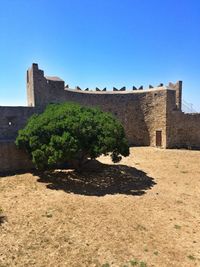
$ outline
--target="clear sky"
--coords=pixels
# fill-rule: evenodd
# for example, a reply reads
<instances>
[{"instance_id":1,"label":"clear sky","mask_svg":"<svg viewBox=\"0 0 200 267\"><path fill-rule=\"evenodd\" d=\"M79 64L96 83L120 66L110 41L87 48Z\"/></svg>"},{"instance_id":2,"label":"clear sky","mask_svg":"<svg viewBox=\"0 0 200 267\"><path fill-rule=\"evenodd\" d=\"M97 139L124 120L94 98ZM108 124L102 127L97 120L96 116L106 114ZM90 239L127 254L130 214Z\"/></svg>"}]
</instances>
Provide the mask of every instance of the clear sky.
<instances>
[{"instance_id":1,"label":"clear sky","mask_svg":"<svg viewBox=\"0 0 200 267\"><path fill-rule=\"evenodd\" d=\"M184 98L187 102L193 103L196 110L200 112L200 0L81 0L0 0L0 105L26 105L25 73L27 69L33 62L38 63L40 68L44 70L46 75L57 75L72 87L78 85L83 88L105 87L109 88L126 86L127 87L162 83L166 84L171 81L183 80Z\"/></svg>"}]
</instances>

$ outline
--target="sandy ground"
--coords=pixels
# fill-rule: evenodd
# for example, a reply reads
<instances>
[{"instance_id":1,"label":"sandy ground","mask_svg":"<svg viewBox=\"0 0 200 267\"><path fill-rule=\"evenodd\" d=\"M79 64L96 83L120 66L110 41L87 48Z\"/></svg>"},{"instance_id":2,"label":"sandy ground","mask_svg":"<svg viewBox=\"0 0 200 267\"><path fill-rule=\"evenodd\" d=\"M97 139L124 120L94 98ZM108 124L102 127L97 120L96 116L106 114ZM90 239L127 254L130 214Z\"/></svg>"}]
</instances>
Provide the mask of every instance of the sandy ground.
<instances>
[{"instance_id":1,"label":"sandy ground","mask_svg":"<svg viewBox=\"0 0 200 267\"><path fill-rule=\"evenodd\" d=\"M0 207L7 218L0 221L0 267L24 266L51 267L114 266L118 267L131 266L165 266L169 267L200 266L200 151L172 150L163 150L147 147L149 148L132 148L130 157L122 160L119 165L112 165L109 158L100 158L102 164L93 166L93 172L79 175L73 172L60 171L48 174L33 174L29 173L10 176L0 178Z\"/></svg>"}]
</instances>

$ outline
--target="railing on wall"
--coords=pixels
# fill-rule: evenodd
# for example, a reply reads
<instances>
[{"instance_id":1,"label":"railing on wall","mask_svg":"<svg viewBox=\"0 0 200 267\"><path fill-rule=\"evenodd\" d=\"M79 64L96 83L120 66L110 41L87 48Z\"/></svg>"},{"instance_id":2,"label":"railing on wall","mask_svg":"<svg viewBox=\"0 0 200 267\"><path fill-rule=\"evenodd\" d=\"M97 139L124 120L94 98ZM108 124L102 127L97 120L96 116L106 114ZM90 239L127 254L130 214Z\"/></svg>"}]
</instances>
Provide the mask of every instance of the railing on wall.
<instances>
[{"instance_id":1,"label":"railing on wall","mask_svg":"<svg viewBox=\"0 0 200 267\"><path fill-rule=\"evenodd\" d=\"M193 104L188 102L184 100L182 102L182 111L185 113L199 113L199 111L198 111L194 108Z\"/></svg>"}]
</instances>

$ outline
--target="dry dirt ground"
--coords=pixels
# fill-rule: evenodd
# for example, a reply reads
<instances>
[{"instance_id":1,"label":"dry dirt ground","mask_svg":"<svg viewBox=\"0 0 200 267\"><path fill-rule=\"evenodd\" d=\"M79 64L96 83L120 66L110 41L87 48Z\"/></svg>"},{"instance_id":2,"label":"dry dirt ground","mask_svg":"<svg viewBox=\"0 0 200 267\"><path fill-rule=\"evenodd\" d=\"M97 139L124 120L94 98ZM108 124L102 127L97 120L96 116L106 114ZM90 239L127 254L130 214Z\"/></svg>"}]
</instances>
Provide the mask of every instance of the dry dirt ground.
<instances>
[{"instance_id":1,"label":"dry dirt ground","mask_svg":"<svg viewBox=\"0 0 200 267\"><path fill-rule=\"evenodd\" d=\"M29 173L10 176L0 178L0 206L6 218L1 217L0 230L0 267L7 266L68 267L137 266L141 267L148 266L175 267L194 266L200 266L200 151L172 150L165 150L149 148L132 148L130 157L122 160L119 165L112 165L110 159L102 156L100 164L95 163L92 167L92 172L79 175L71 171L58 171L54 173L33 174Z\"/></svg>"}]
</instances>

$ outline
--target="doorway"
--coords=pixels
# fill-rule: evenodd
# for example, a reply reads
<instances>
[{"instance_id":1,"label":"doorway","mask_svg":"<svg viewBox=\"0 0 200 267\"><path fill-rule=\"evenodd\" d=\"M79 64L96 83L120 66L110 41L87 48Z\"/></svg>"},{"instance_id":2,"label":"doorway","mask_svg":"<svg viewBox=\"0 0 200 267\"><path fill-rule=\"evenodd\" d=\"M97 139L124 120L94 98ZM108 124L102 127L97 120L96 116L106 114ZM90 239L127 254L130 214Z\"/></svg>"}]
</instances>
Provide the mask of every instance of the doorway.
<instances>
[{"instance_id":1,"label":"doorway","mask_svg":"<svg viewBox=\"0 0 200 267\"><path fill-rule=\"evenodd\" d=\"M160 130L156 131L156 145L157 147L161 147L162 145L162 132L163 131Z\"/></svg>"}]
</instances>

